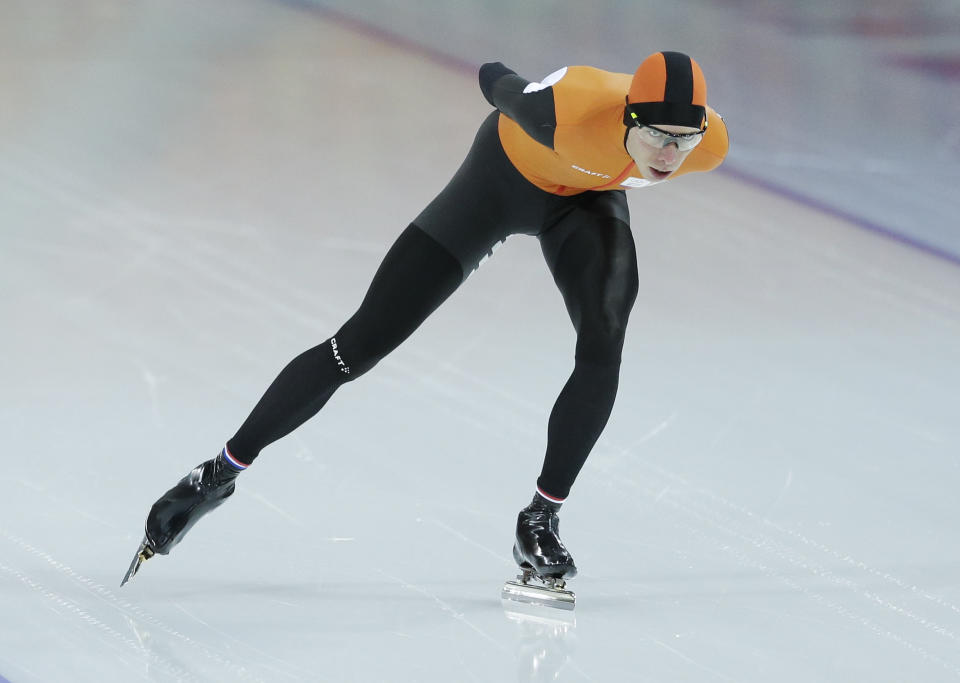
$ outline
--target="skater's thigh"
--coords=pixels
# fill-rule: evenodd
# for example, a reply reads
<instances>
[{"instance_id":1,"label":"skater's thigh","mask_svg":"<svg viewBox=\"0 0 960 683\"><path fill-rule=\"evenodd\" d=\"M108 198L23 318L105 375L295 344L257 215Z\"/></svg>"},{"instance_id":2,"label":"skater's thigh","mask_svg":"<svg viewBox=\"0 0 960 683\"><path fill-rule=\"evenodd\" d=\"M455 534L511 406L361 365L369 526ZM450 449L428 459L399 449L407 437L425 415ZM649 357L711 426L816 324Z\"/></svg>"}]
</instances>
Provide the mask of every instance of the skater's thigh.
<instances>
[{"instance_id":1,"label":"skater's thigh","mask_svg":"<svg viewBox=\"0 0 960 683\"><path fill-rule=\"evenodd\" d=\"M629 233L630 217L625 191L591 191L569 197L556 197L549 203L545 216L543 230L537 235L548 267L554 272L559 261L561 250L567 247L569 238L579 231L592 229L597 226L617 222L623 223Z\"/></svg>"},{"instance_id":2,"label":"skater's thigh","mask_svg":"<svg viewBox=\"0 0 960 683\"><path fill-rule=\"evenodd\" d=\"M545 207L551 196L530 183L515 168L504 153L497 130L497 113L493 112L483 123L465 160L448 184L412 222L445 247L460 263L466 279L492 251L510 235L519 233L534 234L538 232Z\"/></svg>"},{"instance_id":3,"label":"skater's thigh","mask_svg":"<svg viewBox=\"0 0 960 683\"><path fill-rule=\"evenodd\" d=\"M359 373L366 365L370 367L414 332L424 320L448 298L463 281L462 269L457 259L444 247L417 226L411 224L392 245L379 267L359 308L336 334L337 343L342 355L349 357Z\"/></svg>"},{"instance_id":4,"label":"skater's thigh","mask_svg":"<svg viewBox=\"0 0 960 683\"><path fill-rule=\"evenodd\" d=\"M635 243L629 225L616 215L607 212L597 213L578 207L568 213L548 231L539 236L547 264L562 295L573 324L578 331L587 328L615 336L621 336L638 292L638 273Z\"/></svg>"}]
</instances>

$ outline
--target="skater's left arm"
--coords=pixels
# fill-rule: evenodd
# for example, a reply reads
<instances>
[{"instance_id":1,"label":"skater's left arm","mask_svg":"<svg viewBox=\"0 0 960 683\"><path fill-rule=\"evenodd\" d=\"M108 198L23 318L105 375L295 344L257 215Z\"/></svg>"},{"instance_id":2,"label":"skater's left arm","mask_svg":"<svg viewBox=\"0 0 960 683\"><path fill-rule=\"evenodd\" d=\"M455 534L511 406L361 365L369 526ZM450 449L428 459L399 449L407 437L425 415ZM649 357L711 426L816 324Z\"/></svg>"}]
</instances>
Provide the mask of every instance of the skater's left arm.
<instances>
[{"instance_id":1,"label":"skater's left arm","mask_svg":"<svg viewBox=\"0 0 960 683\"><path fill-rule=\"evenodd\" d=\"M485 63L479 70L479 80L481 91L489 103L518 124L532 139L553 150L556 124L555 100L552 87L529 81L499 62Z\"/></svg>"}]
</instances>

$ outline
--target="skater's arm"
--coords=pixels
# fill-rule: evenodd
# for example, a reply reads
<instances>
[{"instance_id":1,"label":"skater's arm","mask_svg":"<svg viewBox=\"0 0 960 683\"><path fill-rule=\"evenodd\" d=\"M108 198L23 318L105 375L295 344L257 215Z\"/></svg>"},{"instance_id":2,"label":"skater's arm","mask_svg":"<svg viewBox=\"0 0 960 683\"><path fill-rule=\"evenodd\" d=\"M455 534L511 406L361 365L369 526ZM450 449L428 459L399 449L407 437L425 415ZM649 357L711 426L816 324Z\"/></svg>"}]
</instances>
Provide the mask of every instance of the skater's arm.
<instances>
[{"instance_id":1,"label":"skater's arm","mask_svg":"<svg viewBox=\"0 0 960 683\"><path fill-rule=\"evenodd\" d=\"M480 88L489 103L518 124L533 139L553 150L556 122L555 101L552 87L530 81L520 76L500 62L486 63L480 69L479 76Z\"/></svg>"}]
</instances>

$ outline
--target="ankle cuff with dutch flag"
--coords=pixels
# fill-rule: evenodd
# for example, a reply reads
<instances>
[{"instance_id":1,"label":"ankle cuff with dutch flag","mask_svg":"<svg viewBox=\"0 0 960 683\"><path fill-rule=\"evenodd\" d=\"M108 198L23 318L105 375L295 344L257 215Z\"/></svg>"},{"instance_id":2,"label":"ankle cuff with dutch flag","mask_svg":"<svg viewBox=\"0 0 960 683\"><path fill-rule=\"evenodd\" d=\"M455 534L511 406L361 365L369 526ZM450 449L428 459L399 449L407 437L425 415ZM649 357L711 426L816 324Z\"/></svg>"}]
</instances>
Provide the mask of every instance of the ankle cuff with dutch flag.
<instances>
[{"instance_id":1,"label":"ankle cuff with dutch flag","mask_svg":"<svg viewBox=\"0 0 960 683\"><path fill-rule=\"evenodd\" d=\"M231 454L227 446L224 446L221 455L223 459L228 465L232 469L238 472L242 472L249 467L249 464L241 462Z\"/></svg>"},{"instance_id":2,"label":"ankle cuff with dutch flag","mask_svg":"<svg viewBox=\"0 0 960 683\"><path fill-rule=\"evenodd\" d=\"M536 489L537 494L546 500L552 503L558 504L562 504L565 500L565 498L557 498L557 497L547 493L538 486Z\"/></svg>"}]
</instances>

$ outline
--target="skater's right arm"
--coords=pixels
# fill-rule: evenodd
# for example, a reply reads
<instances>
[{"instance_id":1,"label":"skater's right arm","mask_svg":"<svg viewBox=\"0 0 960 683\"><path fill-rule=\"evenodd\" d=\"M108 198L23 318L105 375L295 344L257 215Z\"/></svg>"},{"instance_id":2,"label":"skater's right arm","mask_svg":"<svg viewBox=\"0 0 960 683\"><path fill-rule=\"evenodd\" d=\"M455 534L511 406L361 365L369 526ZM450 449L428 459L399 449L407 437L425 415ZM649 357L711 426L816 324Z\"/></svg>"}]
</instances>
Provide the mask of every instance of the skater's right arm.
<instances>
[{"instance_id":1,"label":"skater's right arm","mask_svg":"<svg viewBox=\"0 0 960 683\"><path fill-rule=\"evenodd\" d=\"M485 63L479 70L479 80L481 91L489 103L518 124L532 139L553 150L556 125L555 101L552 86L532 82L520 76L500 62Z\"/></svg>"}]
</instances>

